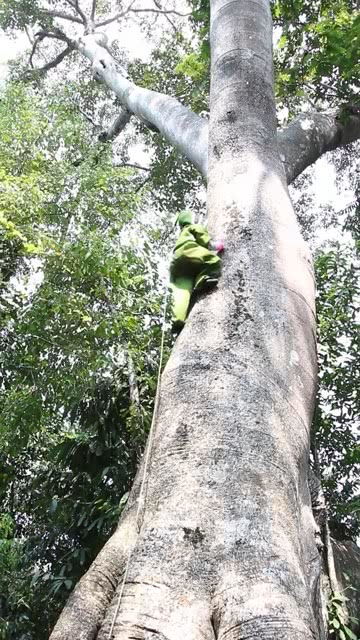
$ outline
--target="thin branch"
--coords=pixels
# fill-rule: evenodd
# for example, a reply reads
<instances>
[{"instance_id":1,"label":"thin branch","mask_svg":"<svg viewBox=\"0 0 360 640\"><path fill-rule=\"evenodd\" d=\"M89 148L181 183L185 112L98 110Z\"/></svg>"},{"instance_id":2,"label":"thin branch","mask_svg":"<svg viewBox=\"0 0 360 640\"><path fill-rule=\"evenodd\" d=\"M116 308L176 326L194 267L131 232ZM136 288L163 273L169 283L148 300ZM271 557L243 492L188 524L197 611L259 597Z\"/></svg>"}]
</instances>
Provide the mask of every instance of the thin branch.
<instances>
[{"instance_id":1,"label":"thin branch","mask_svg":"<svg viewBox=\"0 0 360 640\"><path fill-rule=\"evenodd\" d=\"M35 34L35 39L33 43L32 48L29 59L29 64L33 69L33 58L36 52L37 47L40 43L46 36L44 35Z\"/></svg>"},{"instance_id":2,"label":"thin branch","mask_svg":"<svg viewBox=\"0 0 360 640\"><path fill-rule=\"evenodd\" d=\"M59 344L49 340L41 336L34 334L28 333L30 334L26 334L30 337L33 338L40 340L45 343L51 345L49 346L54 346L60 349L64 348Z\"/></svg>"},{"instance_id":3,"label":"thin branch","mask_svg":"<svg viewBox=\"0 0 360 640\"><path fill-rule=\"evenodd\" d=\"M187 17L192 14L189 12L185 14L179 12L175 10L166 10L150 8L144 8L142 9L131 9L132 12L137 13L148 12L166 15L175 15L181 17Z\"/></svg>"},{"instance_id":4,"label":"thin branch","mask_svg":"<svg viewBox=\"0 0 360 640\"><path fill-rule=\"evenodd\" d=\"M174 30L176 32L177 32L177 28L175 24L173 22L169 17L170 16L166 15L166 19L171 26ZM159 0L153 0L155 5L158 9L162 9L161 5Z\"/></svg>"},{"instance_id":5,"label":"thin branch","mask_svg":"<svg viewBox=\"0 0 360 640\"><path fill-rule=\"evenodd\" d=\"M131 8L136 0L131 0L130 4L128 5L127 9L126 9L103 21L95 24L95 27L98 27L105 26L120 19L120 18L125 16L131 9Z\"/></svg>"},{"instance_id":6,"label":"thin branch","mask_svg":"<svg viewBox=\"0 0 360 640\"><path fill-rule=\"evenodd\" d=\"M94 121L92 117L87 114L77 105L76 106L81 114L82 115L95 127L93 128L99 128L100 125ZM74 103L75 105L75 102Z\"/></svg>"},{"instance_id":7,"label":"thin branch","mask_svg":"<svg viewBox=\"0 0 360 640\"><path fill-rule=\"evenodd\" d=\"M143 171L150 172L151 170L150 168L142 166L137 164L131 163L119 163L121 164L116 164L112 165L116 168L119 168L126 167L138 169Z\"/></svg>"},{"instance_id":8,"label":"thin branch","mask_svg":"<svg viewBox=\"0 0 360 640\"><path fill-rule=\"evenodd\" d=\"M25 32L29 41L32 46L34 45L34 39L31 33L30 32L29 28L25 25Z\"/></svg>"},{"instance_id":9,"label":"thin branch","mask_svg":"<svg viewBox=\"0 0 360 640\"><path fill-rule=\"evenodd\" d=\"M90 15L91 22L94 22L95 17L96 9L97 0L92 0L91 17Z\"/></svg>"},{"instance_id":10,"label":"thin branch","mask_svg":"<svg viewBox=\"0 0 360 640\"><path fill-rule=\"evenodd\" d=\"M39 41L39 42L45 38L55 39L60 40L66 43L75 49L76 47L76 43L63 32L59 28L55 27L52 31L48 31L43 29L35 34L35 36Z\"/></svg>"},{"instance_id":11,"label":"thin branch","mask_svg":"<svg viewBox=\"0 0 360 640\"><path fill-rule=\"evenodd\" d=\"M76 23L80 24L84 24L82 19L79 18L63 12L52 10L48 10L44 11L45 14L52 17L70 21Z\"/></svg>"},{"instance_id":12,"label":"thin branch","mask_svg":"<svg viewBox=\"0 0 360 640\"><path fill-rule=\"evenodd\" d=\"M128 123L130 119L132 114L126 109L122 109L108 130L101 133L98 138L100 142L107 142L113 140L125 127Z\"/></svg>"},{"instance_id":13,"label":"thin branch","mask_svg":"<svg viewBox=\"0 0 360 640\"><path fill-rule=\"evenodd\" d=\"M55 59L46 64L42 67L33 69L36 71L43 74L47 72L49 70L56 67L57 66L63 61L65 57L66 57L75 49L71 46L67 46Z\"/></svg>"},{"instance_id":14,"label":"thin branch","mask_svg":"<svg viewBox=\"0 0 360 640\"><path fill-rule=\"evenodd\" d=\"M149 8L137 9L131 8L135 1L133 0L125 11L120 12L112 17L95 25L97 27L105 26L113 22L118 20L123 17L129 12L136 13L140 13L147 12L154 13L162 15L176 15L182 17L186 17L192 14L190 13L183 14L175 10L165 10L156 8Z\"/></svg>"},{"instance_id":15,"label":"thin branch","mask_svg":"<svg viewBox=\"0 0 360 640\"><path fill-rule=\"evenodd\" d=\"M86 15L84 14L79 5L79 4L78 0L65 0L78 14L81 18L81 22L86 26L87 26L88 22Z\"/></svg>"},{"instance_id":16,"label":"thin branch","mask_svg":"<svg viewBox=\"0 0 360 640\"><path fill-rule=\"evenodd\" d=\"M99 129L100 127L100 125L94 121L92 117L88 115L85 111L83 111L79 105L76 101L77 100L72 99L71 102L73 105L86 120L92 124L92 125L95 129Z\"/></svg>"},{"instance_id":17,"label":"thin branch","mask_svg":"<svg viewBox=\"0 0 360 640\"><path fill-rule=\"evenodd\" d=\"M139 186L135 188L134 192L137 193L150 181L151 177L151 175L149 175Z\"/></svg>"}]
</instances>

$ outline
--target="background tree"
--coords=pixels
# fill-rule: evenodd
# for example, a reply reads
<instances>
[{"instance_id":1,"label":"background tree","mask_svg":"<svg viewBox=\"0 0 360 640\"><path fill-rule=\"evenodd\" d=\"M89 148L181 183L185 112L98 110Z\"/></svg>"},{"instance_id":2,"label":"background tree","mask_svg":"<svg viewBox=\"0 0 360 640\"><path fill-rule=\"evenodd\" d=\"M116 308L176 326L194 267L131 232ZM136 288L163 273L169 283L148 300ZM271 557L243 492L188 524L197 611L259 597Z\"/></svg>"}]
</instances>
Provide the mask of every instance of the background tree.
<instances>
[{"instance_id":1,"label":"background tree","mask_svg":"<svg viewBox=\"0 0 360 640\"><path fill-rule=\"evenodd\" d=\"M112 167L109 148L93 143L92 133L80 114L57 93L39 96L36 90L14 83L3 93L0 110L1 202L2 263L5 271L1 289L1 378L0 405L2 538L1 607L1 638L47 638L72 586L87 568L114 527L123 506L149 426L155 384L153 377L158 357L160 304L158 270L147 239L143 238L138 180L133 169Z\"/></svg>"}]
</instances>

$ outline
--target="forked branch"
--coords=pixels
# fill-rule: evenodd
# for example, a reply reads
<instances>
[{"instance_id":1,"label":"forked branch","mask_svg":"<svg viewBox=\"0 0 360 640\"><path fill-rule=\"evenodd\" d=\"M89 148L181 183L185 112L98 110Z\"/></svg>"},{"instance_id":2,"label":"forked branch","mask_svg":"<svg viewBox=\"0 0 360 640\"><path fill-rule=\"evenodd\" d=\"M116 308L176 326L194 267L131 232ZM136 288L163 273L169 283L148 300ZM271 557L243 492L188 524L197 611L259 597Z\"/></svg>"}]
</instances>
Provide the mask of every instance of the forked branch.
<instances>
[{"instance_id":1,"label":"forked branch","mask_svg":"<svg viewBox=\"0 0 360 640\"><path fill-rule=\"evenodd\" d=\"M44 29L42 29L35 34L35 38L40 42L46 38L52 39L56 39L62 41L66 43L74 48L77 48L75 42L70 38L60 29L54 27L51 31Z\"/></svg>"},{"instance_id":2,"label":"forked branch","mask_svg":"<svg viewBox=\"0 0 360 640\"><path fill-rule=\"evenodd\" d=\"M97 27L105 26L112 23L117 21L129 13L135 1L136 0L131 0L131 1L127 8L124 10L115 14L111 17L105 20L95 24L96 28Z\"/></svg>"},{"instance_id":3,"label":"forked branch","mask_svg":"<svg viewBox=\"0 0 360 640\"><path fill-rule=\"evenodd\" d=\"M123 128L133 113L148 125L154 127L194 165L206 180L207 174L208 132L208 122L185 107L173 97L139 87L121 75L115 65L114 60L104 43L106 39L102 33L88 34L75 43L58 28L54 28L50 31L43 29L37 33L30 59L31 63L38 44L46 37L64 41L68 46L56 59L44 67L43 71L56 66L73 49L79 50L91 63L95 77L105 83L119 97L124 109L115 122L111 131L102 135L104 140L113 139ZM360 111L359 106L348 106L337 112L304 114L278 133L279 154L284 164L288 184L323 154L360 138ZM131 11L135 0L131 1L125 12ZM100 24L105 25L115 20L116 16ZM74 7L74 0L66 0Z\"/></svg>"},{"instance_id":4,"label":"forked branch","mask_svg":"<svg viewBox=\"0 0 360 640\"><path fill-rule=\"evenodd\" d=\"M166 19L171 26L174 30L176 32L177 32L177 28L173 21L172 21L168 15L165 15ZM158 9L162 9L162 7L159 0L154 0L154 3Z\"/></svg>"},{"instance_id":5,"label":"forked branch","mask_svg":"<svg viewBox=\"0 0 360 640\"><path fill-rule=\"evenodd\" d=\"M60 29L54 28L54 31L41 30L35 34L31 52L29 59L29 64L34 70L44 74L49 70L59 65L76 47L75 43L63 33ZM67 47L48 63L41 67L35 68L33 62L33 58L40 43L46 38L59 40L66 43Z\"/></svg>"},{"instance_id":6,"label":"forked branch","mask_svg":"<svg viewBox=\"0 0 360 640\"><path fill-rule=\"evenodd\" d=\"M65 0L76 12L76 13L80 16L82 24L84 24L86 27L88 23L88 20L86 16L82 10L79 4L78 0Z\"/></svg>"}]
</instances>

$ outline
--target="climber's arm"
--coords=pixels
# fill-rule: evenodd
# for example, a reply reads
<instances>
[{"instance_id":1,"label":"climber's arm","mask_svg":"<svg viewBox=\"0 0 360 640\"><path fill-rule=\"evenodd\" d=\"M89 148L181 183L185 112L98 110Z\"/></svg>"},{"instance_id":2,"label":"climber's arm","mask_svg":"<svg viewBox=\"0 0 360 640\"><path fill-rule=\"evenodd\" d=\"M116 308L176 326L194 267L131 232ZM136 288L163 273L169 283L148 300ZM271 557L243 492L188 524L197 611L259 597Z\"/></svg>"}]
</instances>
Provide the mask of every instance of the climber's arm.
<instances>
[{"instance_id":1,"label":"climber's arm","mask_svg":"<svg viewBox=\"0 0 360 640\"><path fill-rule=\"evenodd\" d=\"M197 244L198 244L203 247L208 248L209 248L210 240L210 236L206 228L205 227L201 225L195 224L196 225L191 225L189 228L190 233L192 234Z\"/></svg>"},{"instance_id":2,"label":"climber's arm","mask_svg":"<svg viewBox=\"0 0 360 640\"><path fill-rule=\"evenodd\" d=\"M210 239L210 236L206 228L201 225L193 225L190 227L190 231L198 245L202 246L208 249L217 253L221 253L224 249L224 245L222 241L214 241Z\"/></svg>"}]
</instances>

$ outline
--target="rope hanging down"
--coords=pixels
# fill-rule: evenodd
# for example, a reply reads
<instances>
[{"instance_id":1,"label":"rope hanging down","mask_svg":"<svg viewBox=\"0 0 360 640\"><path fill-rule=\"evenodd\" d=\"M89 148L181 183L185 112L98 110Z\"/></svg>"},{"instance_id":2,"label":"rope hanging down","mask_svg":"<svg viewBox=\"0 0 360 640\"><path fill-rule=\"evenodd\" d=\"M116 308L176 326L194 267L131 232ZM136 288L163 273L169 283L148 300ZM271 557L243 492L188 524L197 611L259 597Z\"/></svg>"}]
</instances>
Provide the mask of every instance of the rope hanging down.
<instances>
[{"instance_id":1,"label":"rope hanging down","mask_svg":"<svg viewBox=\"0 0 360 640\"><path fill-rule=\"evenodd\" d=\"M218 255L225 248L221 240L211 244L211 239L206 228L201 225L193 224L192 214L185 209L178 214L177 219L181 231L176 244L170 266L170 283L173 295L173 328L178 332L184 326L188 311L192 292L200 290L205 287L216 285L219 277L221 261ZM149 465L151 457L160 393L160 383L163 358L165 334L165 324L168 295L168 288L164 298L164 305L162 323L162 331L159 366L157 380L157 388L147 450L145 455L143 475L140 490L136 515L137 536L133 545L129 552L122 582L115 610L107 640L112 640L114 627L117 619L128 574L130 563L142 525L143 509L145 505ZM184 270L184 260L192 266L191 277L186 277Z\"/></svg>"},{"instance_id":2,"label":"rope hanging down","mask_svg":"<svg viewBox=\"0 0 360 640\"><path fill-rule=\"evenodd\" d=\"M167 288L164 299L162 319L162 329L160 351L160 357L158 370L156 391L153 414L149 434L148 445L144 463L144 470L141 484L135 522L138 536L141 530L142 520L142 511L145 506L146 493L148 469L150 461L155 430L155 426L160 396L160 384L162 367L164 350L165 336L166 330L165 326L168 296L168 288ZM117 619L128 574L129 569L132 556L136 546L137 538L129 552L124 574L114 614L112 620L108 636L108 640L112 640L114 627Z\"/></svg>"}]
</instances>

